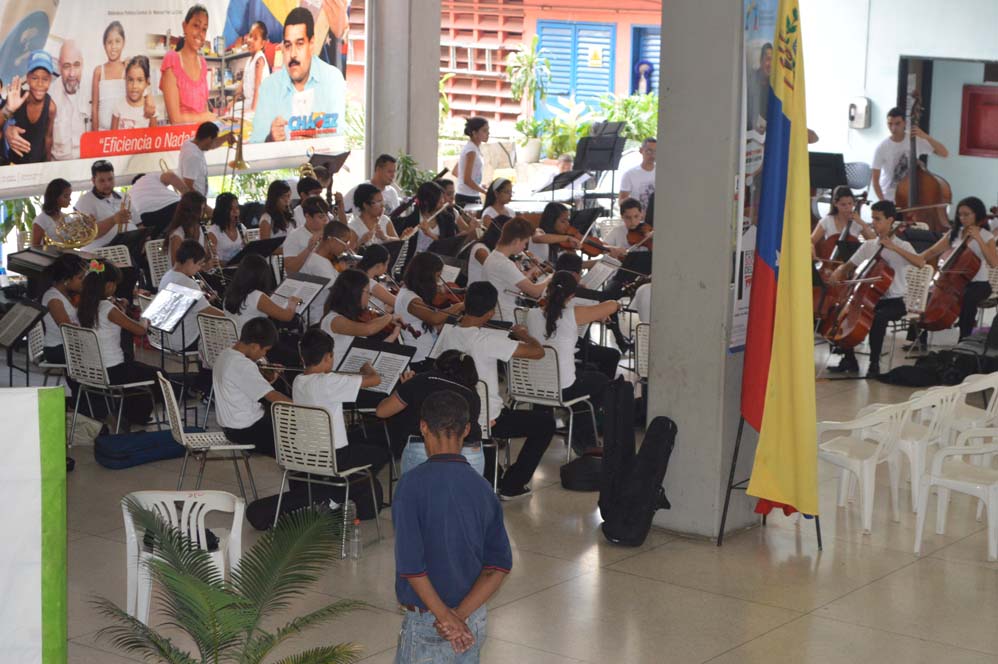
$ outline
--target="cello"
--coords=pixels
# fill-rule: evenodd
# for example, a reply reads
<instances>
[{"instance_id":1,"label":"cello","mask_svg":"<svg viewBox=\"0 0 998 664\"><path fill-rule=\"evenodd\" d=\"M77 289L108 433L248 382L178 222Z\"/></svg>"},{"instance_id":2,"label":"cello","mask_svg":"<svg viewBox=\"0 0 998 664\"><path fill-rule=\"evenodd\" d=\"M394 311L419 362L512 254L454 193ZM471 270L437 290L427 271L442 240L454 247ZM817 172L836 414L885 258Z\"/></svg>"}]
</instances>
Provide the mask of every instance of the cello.
<instances>
[{"instance_id":1,"label":"cello","mask_svg":"<svg viewBox=\"0 0 998 664\"><path fill-rule=\"evenodd\" d=\"M875 314L876 307L893 282L895 271L882 256L885 247L882 244L856 277L848 281L848 285L843 298L827 319L823 321L819 333L831 343L843 349L851 349L863 341L869 333Z\"/></svg>"},{"instance_id":2,"label":"cello","mask_svg":"<svg viewBox=\"0 0 998 664\"><path fill-rule=\"evenodd\" d=\"M981 267L981 259L974 254L969 245L972 238L967 234L960 245L950 255L933 278L925 310L919 319L919 327L924 330L933 331L948 329L958 320L962 306L964 294L967 286Z\"/></svg>"},{"instance_id":3,"label":"cello","mask_svg":"<svg viewBox=\"0 0 998 664\"><path fill-rule=\"evenodd\" d=\"M946 205L952 202L952 190L950 184L942 177L933 173L917 158L917 139L913 130L918 125L922 109L916 92L909 87L908 96L907 123L909 130L908 174L898 185L895 194L895 203L898 209L905 211L905 219L910 222L924 222L935 232L946 232L949 228L949 221L946 214Z\"/></svg>"},{"instance_id":4,"label":"cello","mask_svg":"<svg viewBox=\"0 0 998 664\"><path fill-rule=\"evenodd\" d=\"M860 242L860 238L850 233L854 219L850 218L844 230L845 237L840 233L833 233L823 238L815 247L815 283L813 287L813 307L815 318L827 322L836 305L841 301L844 291L842 286L831 286L828 282L835 269L851 257ZM859 214L867 200L867 195L865 193L853 197L855 201L854 213ZM831 323L819 323L819 333Z\"/></svg>"}]
</instances>

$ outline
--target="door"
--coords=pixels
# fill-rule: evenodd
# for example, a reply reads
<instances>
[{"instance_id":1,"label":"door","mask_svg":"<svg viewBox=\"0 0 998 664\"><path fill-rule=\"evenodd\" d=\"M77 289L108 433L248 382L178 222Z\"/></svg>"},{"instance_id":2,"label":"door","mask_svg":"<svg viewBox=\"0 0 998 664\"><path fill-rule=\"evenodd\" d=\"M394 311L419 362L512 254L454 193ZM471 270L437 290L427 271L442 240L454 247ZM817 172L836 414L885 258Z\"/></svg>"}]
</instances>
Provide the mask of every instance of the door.
<instances>
[{"instance_id":1,"label":"door","mask_svg":"<svg viewBox=\"0 0 998 664\"><path fill-rule=\"evenodd\" d=\"M645 74L649 81L648 91L657 93L659 82L659 73L661 34L661 28L656 26L646 26L644 27L635 27L632 32L632 53L630 79L630 91L633 95L639 91L639 74L650 68L650 77Z\"/></svg>"},{"instance_id":2,"label":"door","mask_svg":"<svg viewBox=\"0 0 998 664\"><path fill-rule=\"evenodd\" d=\"M557 103L557 97L573 97L576 101L585 103L593 109L597 108L600 95L614 90L615 42L616 25L599 23L556 21L537 21L538 47L543 50L550 63L551 78L546 103L535 99L536 116L541 119L552 116L548 103Z\"/></svg>"}]
</instances>

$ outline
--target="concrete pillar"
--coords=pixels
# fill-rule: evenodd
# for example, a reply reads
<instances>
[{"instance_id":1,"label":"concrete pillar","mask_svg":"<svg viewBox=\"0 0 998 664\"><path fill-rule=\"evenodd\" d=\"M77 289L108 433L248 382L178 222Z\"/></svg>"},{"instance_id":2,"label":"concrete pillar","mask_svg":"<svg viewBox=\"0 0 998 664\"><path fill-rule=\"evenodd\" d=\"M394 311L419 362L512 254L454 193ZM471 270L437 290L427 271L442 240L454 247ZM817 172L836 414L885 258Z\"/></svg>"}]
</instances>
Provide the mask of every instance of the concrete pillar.
<instances>
[{"instance_id":1,"label":"concrete pillar","mask_svg":"<svg viewBox=\"0 0 998 664\"><path fill-rule=\"evenodd\" d=\"M438 99L440 44L440 0L379 0L366 3L367 60L365 69L367 102L365 146L368 174L378 154L385 153L396 155L401 151L411 154L423 169L433 169L436 165L438 140Z\"/></svg>"},{"instance_id":2,"label":"concrete pillar","mask_svg":"<svg viewBox=\"0 0 998 664\"><path fill-rule=\"evenodd\" d=\"M678 437L665 484L673 509L656 513L656 525L692 535L715 537L719 525L728 471L738 421L742 356L727 353L732 307L732 260L735 236L733 199L739 150L740 88L742 73L742 3L663 0L659 134L655 214L655 237L649 415L667 415L678 423ZM752 524L751 501L736 492L728 518L728 531ZM755 435L747 426L739 474L748 472L754 453Z\"/></svg>"}]
</instances>

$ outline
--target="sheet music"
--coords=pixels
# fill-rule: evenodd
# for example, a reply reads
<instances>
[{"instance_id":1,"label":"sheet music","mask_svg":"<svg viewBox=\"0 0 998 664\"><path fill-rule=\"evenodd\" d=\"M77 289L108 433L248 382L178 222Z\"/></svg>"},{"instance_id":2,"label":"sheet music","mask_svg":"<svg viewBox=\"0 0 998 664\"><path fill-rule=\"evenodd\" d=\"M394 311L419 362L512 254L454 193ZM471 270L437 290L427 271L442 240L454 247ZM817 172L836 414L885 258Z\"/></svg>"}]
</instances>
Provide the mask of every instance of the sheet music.
<instances>
[{"instance_id":1,"label":"sheet music","mask_svg":"<svg viewBox=\"0 0 998 664\"><path fill-rule=\"evenodd\" d=\"M172 283L158 293L146 309L141 313L141 317L150 320L150 327L168 333L173 332L202 295L200 291Z\"/></svg>"},{"instance_id":2,"label":"sheet music","mask_svg":"<svg viewBox=\"0 0 998 664\"><path fill-rule=\"evenodd\" d=\"M444 265L441 275L441 279L445 282L455 282L460 274L461 270L460 267L451 265Z\"/></svg>"},{"instance_id":3,"label":"sheet music","mask_svg":"<svg viewBox=\"0 0 998 664\"><path fill-rule=\"evenodd\" d=\"M371 363L372 365L378 360L379 351L370 349L351 347L341 361L337 369L339 373L358 373L365 363Z\"/></svg>"},{"instance_id":4,"label":"sheet music","mask_svg":"<svg viewBox=\"0 0 998 664\"><path fill-rule=\"evenodd\" d=\"M289 298L294 296L298 297L302 300L296 309L297 314L303 314L308 308L312 301L325 287L329 282L329 280L324 280L320 283L295 279L289 277L285 279L271 296L271 298L276 304L283 306L287 304Z\"/></svg>"},{"instance_id":5,"label":"sheet music","mask_svg":"<svg viewBox=\"0 0 998 664\"><path fill-rule=\"evenodd\" d=\"M367 388L371 391L387 394L391 393L408 364L410 359L408 356L395 354L386 352L382 352L375 362L372 365L382 379L378 386Z\"/></svg>"},{"instance_id":6,"label":"sheet music","mask_svg":"<svg viewBox=\"0 0 998 664\"><path fill-rule=\"evenodd\" d=\"M0 346L8 348L14 345L23 334L25 334L34 321L42 316L42 312L37 309L18 303L0 319Z\"/></svg>"},{"instance_id":7,"label":"sheet music","mask_svg":"<svg viewBox=\"0 0 998 664\"><path fill-rule=\"evenodd\" d=\"M620 262L608 256L604 256L590 268L580 281L579 286L592 290L598 290L614 273L621 266Z\"/></svg>"}]
</instances>

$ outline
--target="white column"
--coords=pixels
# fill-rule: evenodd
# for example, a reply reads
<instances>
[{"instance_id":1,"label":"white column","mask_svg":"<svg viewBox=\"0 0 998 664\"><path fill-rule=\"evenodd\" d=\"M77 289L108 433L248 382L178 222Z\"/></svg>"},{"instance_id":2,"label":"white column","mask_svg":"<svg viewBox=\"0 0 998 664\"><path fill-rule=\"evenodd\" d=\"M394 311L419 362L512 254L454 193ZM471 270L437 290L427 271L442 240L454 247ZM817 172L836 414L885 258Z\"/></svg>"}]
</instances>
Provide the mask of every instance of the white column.
<instances>
[{"instance_id":1,"label":"white column","mask_svg":"<svg viewBox=\"0 0 998 664\"><path fill-rule=\"evenodd\" d=\"M728 471L738 421L742 355L727 354L732 305L733 197L739 150L740 84L742 73L742 2L663 1L659 135L655 210L656 244L654 267L649 416L667 415L678 423L678 438L664 485L673 509L656 513L656 525L699 536L715 537L719 525ZM728 517L728 531L752 524L751 501L736 492ZM750 467L755 447L755 435L746 427L739 476Z\"/></svg>"},{"instance_id":2,"label":"white column","mask_svg":"<svg viewBox=\"0 0 998 664\"><path fill-rule=\"evenodd\" d=\"M369 173L375 157L383 152L396 155L401 151L411 154L423 168L430 169L436 166L438 138L438 97L440 45L440 0L377 0L367 2L366 33L367 37L366 88L367 95L365 148Z\"/></svg>"}]
</instances>

